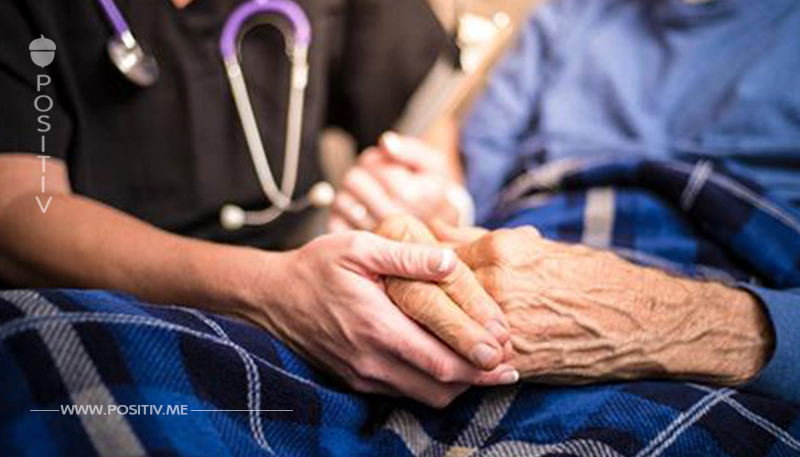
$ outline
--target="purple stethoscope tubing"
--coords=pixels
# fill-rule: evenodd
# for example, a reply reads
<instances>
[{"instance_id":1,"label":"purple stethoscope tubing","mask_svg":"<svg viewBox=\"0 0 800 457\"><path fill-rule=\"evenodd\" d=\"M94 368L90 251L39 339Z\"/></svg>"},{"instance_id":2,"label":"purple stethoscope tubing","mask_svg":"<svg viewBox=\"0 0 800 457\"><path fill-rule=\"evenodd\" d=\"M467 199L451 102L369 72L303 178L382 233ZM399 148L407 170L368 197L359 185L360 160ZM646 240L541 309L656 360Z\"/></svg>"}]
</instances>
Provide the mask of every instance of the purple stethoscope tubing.
<instances>
[{"instance_id":1,"label":"purple stethoscope tubing","mask_svg":"<svg viewBox=\"0 0 800 457\"><path fill-rule=\"evenodd\" d=\"M245 22L255 14L263 12L268 13L281 14L290 22L294 29L295 40L301 45L309 46L311 39L311 28L309 20L298 5L292 2L281 0L253 0L240 5L229 18L225 25L220 42L220 49L224 59L236 51L236 43L238 34ZM117 37L130 32L130 28L117 6L113 0L98 0L102 10Z\"/></svg>"},{"instance_id":2,"label":"purple stethoscope tubing","mask_svg":"<svg viewBox=\"0 0 800 457\"><path fill-rule=\"evenodd\" d=\"M229 17L223 29L220 41L220 51L224 60L233 57L237 51L237 44L239 35L246 21L258 13L273 14L282 16L289 22L293 29L295 46L309 47L311 40L311 25L306 15L300 7L294 2L285 0L251 0L237 7Z\"/></svg>"},{"instance_id":3,"label":"purple stethoscope tubing","mask_svg":"<svg viewBox=\"0 0 800 457\"><path fill-rule=\"evenodd\" d=\"M229 230L237 230L246 225L266 225L284 213L300 211L310 206L324 207L332 204L335 193L332 186L324 181L316 183L308 194L295 201L293 195L297 184L305 94L308 81L308 51L311 40L311 25L305 13L297 4L289 0L250 0L236 8L224 25L219 45L234 100L254 167L262 190L272 206L258 211L247 211L233 204L224 205L220 213L220 221L223 227ZM291 83L286 128L283 170L280 187L274 178L251 103L244 74L241 67L239 44L246 33L245 24L256 15L274 15L284 18L291 27L291 32L278 25L286 43L288 56L291 62Z\"/></svg>"},{"instance_id":4,"label":"purple stethoscope tubing","mask_svg":"<svg viewBox=\"0 0 800 457\"><path fill-rule=\"evenodd\" d=\"M246 211L235 205L230 204L223 207L220 213L221 224L227 229L235 230L247 225L265 225L288 211L299 211L311 206L323 207L331 204L335 195L332 185L324 181L315 184L307 195L296 201L292 198L297 184L305 91L308 81L308 49L313 35L309 19L299 5L290 0L249 0L239 5L227 19L220 38L219 47L254 167L263 191L272 204L269 208L259 211ZM249 96L240 61L239 44L247 32L243 29L250 19L259 14L283 17L290 27L291 32L278 24L287 46L287 52L291 61L291 90L289 100L283 174L279 188L272 173ZM108 45L109 56L117 68L132 82L142 87L152 86L159 79L159 70L156 60L139 46L129 26L114 0L97 0L114 34Z\"/></svg>"},{"instance_id":5,"label":"purple stethoscope tubing","mask_svg":"<svg viewBox=\"0 0 800 457\"><path fill-rule=\"evenodd\" d=\"M130 28L113 0L98 0L99 3L116 36L121 36L126 33L130 33Z\"/></svg>"}]
</instances>

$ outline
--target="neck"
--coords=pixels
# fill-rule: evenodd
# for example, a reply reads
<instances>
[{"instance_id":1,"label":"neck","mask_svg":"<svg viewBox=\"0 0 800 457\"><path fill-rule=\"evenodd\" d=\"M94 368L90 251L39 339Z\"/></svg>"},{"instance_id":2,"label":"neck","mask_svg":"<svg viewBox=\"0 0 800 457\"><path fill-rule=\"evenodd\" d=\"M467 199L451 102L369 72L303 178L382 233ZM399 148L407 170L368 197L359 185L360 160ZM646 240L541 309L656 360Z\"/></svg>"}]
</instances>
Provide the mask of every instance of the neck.
<instances>
[{"instance_id":1,"label":"neck","mask_svg":"<svg viewBox=\"0 0 800 457\"><path fill-rule=\"evenodd\" d=\"M192 2L194 0L170 0L176 7L180 9L185 8L188 4Z\"/></svg>"}]
</instances>

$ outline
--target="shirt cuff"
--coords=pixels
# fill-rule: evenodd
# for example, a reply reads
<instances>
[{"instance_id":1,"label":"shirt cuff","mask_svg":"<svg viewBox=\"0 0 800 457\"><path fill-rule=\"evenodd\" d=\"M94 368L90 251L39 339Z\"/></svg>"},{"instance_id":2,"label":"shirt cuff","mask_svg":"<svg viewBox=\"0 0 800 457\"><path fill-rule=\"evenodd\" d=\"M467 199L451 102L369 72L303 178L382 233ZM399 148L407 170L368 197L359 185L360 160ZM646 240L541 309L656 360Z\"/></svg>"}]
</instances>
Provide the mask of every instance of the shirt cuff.
<instances>
[{"instance_id":1,"label":"shirt cuff","mask_svg":"<svg viewBox=\"0 0 800 457\"><path fill-rule=\"evenodd\" d=\"M763 304L770 318L775 334L775 347L773 355L761 372L744 387L749 390L800 405L800 293L767 289L746 284L739 285L754 294Z\"/></svg>"},{"instance_id":2,"label":"shirt cuff","mask_svg":"<svg viewBox=\"0 0 800 457\"><path fill-rule=\"evenodd\" d=\"M449 183L446 190L446 197L449 203L457 210L458 216L458 226L473 226L476 220L475 211L475 204L469 192L462 186L456 183Z\"/></svg>"}]
</instances>

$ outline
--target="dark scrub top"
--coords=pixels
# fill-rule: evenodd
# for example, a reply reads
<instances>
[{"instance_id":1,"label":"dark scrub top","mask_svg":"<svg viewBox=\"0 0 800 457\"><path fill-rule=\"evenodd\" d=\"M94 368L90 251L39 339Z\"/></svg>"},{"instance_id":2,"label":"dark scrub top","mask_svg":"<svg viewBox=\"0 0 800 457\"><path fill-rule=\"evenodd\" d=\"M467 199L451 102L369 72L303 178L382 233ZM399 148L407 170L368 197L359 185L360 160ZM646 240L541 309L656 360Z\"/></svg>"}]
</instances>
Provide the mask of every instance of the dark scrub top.
<instances>
[{"instance_id":1,"label":"dark scrub top","mask_svg":"<svg viewBox=\"0 0 800 457\"><path fill-rule=\"evenodd\" d=\"M223 24L240 0L195 0L183 9L177 9L170 0L116 0L139 42L158 59L162 75L156 86L144 90L128 82L111 63L105 51L111 30L96 0L3 0L0 7L0 152L42 153L39 113L34 107L37 74L48 74L54 82L40 92L53 98L55 106L48 114L52 130L46 134L45 154L66 161L74 192L96 199L169 231L206 239L271 248L285 247L299 223L309 215L285 215L269 226L225 232L218 221L220 207L230 202L256 210L268 204L255 175L217 45ZM353 133L362 147L372 143L399 115L405 103L448 41L425 0L298 0L312 21L313 33L297 196L322 179L317 152L318 135L325 126L338 125ZM281 35L271 27L259 27L248 34L243 49L243 63L251 98L274 172L282 170L289 77L289 67ZM44 69L31 61L29 43L43 35L57 44L55 61Z\"/></svg>"}]
</instances>

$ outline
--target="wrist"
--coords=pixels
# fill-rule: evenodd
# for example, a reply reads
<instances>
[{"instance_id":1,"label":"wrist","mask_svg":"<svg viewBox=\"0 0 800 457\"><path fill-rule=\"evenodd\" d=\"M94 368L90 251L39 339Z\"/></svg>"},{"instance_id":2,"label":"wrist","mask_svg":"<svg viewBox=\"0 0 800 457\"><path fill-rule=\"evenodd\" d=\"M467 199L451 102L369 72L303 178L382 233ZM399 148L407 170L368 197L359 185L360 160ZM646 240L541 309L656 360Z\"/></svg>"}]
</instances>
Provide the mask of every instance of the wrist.
<instances>
[{"instance_id":1,"label":"wrist","mask_svg":"<svg viewBox=\"0 0 800 457\"><path fill-rule=\"evenodd\" d=\"M279 310L291 299L288 295L292 288L287 286L290 282L293 251L280 253L256 250L255 254L246 267L248 271L240 276L238 284L233 283L231 294L237 302L242 317L266 329L275 334L278 329L276 323Z\"/></svg>"},{"instance_id":2,"label":"wrist","mask_svg":"<svg viewBox=\"0 0 800 457\"><path fill-rule=\"evenodd\" d=\"M775 342L775 336L767 313L759 299L747 291L716 284L716 296L720 298L717 304L722 314L728 317L726 321L730 327L729 338L729 346L726 352L730 355L728 366L731 385L739 385L751 381L765 367L774 350Z\"/></svg>"},{"instance_id":3,"label":"wrist","mask_svg":"<svg viewBox=\"0 0 800 457\"><path fill-rule=\"evenodd\" d=\"M713 382L726 385L737 385L745 383L755 377L765 365L772 351L774 340L768 318L760 302L747 292L717 283L686 280L681 279L682 285L688 292L684 325L677 334L678 341L675 347L680 350L672 352L668 371L678 377Z\"/></svg>"},{"instance_id":4,"label":"wrist","mask_svg":"<svg viewBox=\"0 0 800 457\"><path fill-rule=\"evenodd\" d=\"M192 304L210 312L235 316L262 325L263 319L261 314L270 302L274 300L272 278L276 271L280 271L281 267L273 266L283 254L274 253L253 248L226 246L209 243L204 243L204 249L192 249L186 257L185 276L193 281L195 293L192 298L183 303Z\"/></svg>"}]
</instances>

